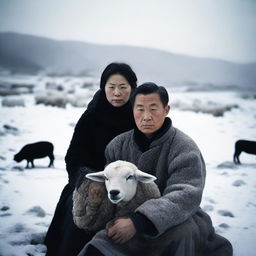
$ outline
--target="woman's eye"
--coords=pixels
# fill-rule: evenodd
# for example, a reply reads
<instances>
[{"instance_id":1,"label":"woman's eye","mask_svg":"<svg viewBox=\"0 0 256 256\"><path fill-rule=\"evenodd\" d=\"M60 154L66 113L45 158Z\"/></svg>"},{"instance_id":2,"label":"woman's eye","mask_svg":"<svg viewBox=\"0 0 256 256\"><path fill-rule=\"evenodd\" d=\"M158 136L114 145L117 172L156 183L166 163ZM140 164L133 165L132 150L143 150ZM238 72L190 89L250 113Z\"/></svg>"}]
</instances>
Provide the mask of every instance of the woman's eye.
<instances>
[{"instance_id":1,"label":"woman's eye","mask_svg":"<svg viewBox=\"0 0 256 256\"><path fill-rule=\"evenodd\" d=\"M133 179L133 175L129 175L126 179L126 180L130 180Z\"/></svg>"}]
</instances>

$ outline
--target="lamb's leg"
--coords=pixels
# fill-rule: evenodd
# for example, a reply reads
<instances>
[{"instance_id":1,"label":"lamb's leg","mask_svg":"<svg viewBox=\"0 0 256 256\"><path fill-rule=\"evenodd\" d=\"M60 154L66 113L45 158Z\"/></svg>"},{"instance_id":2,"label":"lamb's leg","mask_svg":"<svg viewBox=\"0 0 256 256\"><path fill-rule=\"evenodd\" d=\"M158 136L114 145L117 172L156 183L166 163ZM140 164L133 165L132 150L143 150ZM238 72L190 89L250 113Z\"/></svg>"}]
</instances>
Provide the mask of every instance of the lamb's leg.
<instances>
[{"instance_id":1,"label":"lamb's leg","mask_svg":"<svg viewBox=\"0 0 256 256\"><path fill-rule=\"evenodd\" d=\"M239 157L240 153L237 157L237 160L238 164L241 164Z\"/></svg>"},{"instance_id":2,"label":"lamb's leg","mask_svg":"<svg viewBox=\"0 0 256 256\"><path fill-rule=\"evenodd\" d=\"M50 162L48 166L48 167L55 166L53 165L54 161L54 157L53 153L49 154L48 156L50 160Z\"/></svg>"},{"instance_id":3,"label":"lamb's leg","mask_svg":"<svg viewBox=\"0 0 256 256\"><path fill-rule=\"evenodd\" d=\"M237 164L241 164L239 157L242 151L238 151L236 155L237 163Z\"/></svg>"},{"instance_id":4,"label":"lamb's leg","mask_svg":"<svg viewBox=\"0 0 256 256\"><path fill-rule=\"evenodd\" d=\"M233 157L233 161L236 165L237 162L236 157L236 153L234 153Z\"/></svg>"},{"instance_id":5,"label":"lamb's leg","mask_svg":"<svg viewBox=\"0 0 256 256\"><path fill-rule=\"evenodd\" d=\"M27 160L27 164L26 167L28 170L29 166L29 160Z\"/></svg>"},{"instance_id":6,"label":"lamb's leg","mask_svg":"<svg viewBox=\"0 0 256 256\"><path fill-rule=\"evenodd\" d=\"M234 157L234 163L237 164L241 164L240 159L239 161L239 157L241 153L241 151L235 151L234 155L233 159Z\"/></svg>"},{"instance_id":7,"label":"lamb's leg","mask_svg":"<svg viewBox=\"0 0 256 256\"><path fill-rule=\"evenodd\" d=\"M31 162L32 168L35 168L34 163L32 158Z\"/></svg>"}]
</instances>

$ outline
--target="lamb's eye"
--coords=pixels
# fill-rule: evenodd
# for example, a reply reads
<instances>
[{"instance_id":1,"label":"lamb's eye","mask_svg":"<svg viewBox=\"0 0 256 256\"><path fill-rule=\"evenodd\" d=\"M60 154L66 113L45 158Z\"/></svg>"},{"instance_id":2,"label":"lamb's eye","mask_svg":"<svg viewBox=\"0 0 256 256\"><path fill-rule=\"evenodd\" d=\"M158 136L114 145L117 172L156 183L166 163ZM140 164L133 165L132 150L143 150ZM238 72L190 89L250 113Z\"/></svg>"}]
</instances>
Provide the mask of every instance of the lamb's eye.
<instances>
[{"instance_id":1,"label":"lamb's eye","mask_svg":"<svg viewBox=\"0 0 256 256\"><path fill-rule=\"evenodd\" d=\"M109 180L105 175L104 177L107 182Z\"/></svg>"},{"instance_id":2,"label":"lamb's eye","mask_svg":"<svg viewBox=\"0 0 256 256\"><path fill-rule=\"evenodd\" d=\"M129 175L126 179L126 180L130 180L133 179L134 176L133 175Z\"/></svg>"}]
</instances>

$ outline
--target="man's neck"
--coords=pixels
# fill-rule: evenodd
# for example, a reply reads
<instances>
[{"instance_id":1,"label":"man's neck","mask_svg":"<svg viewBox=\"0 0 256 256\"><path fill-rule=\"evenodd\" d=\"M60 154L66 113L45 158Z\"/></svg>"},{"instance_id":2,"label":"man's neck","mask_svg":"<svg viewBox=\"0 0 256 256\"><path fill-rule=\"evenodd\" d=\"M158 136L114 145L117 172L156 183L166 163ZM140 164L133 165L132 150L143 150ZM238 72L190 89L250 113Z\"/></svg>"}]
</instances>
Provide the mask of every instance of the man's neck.
<instances>
[{"instance_id":1,"label":"man's neck","mask_svg":"<svg viewBox=\"0 0 256 256\"><path fill-rule=\"evenodd\" d=\"M171 119L170 118L166 118L161 128L155 132L151 134L147 134L147 135L138 130L137 126L134 130L134 139L136 143L139 147L142 152L144 152L148 150L150 145L152 142L153 141L159 138L164 134L165 134L167 130L171 127L172 123Z\"/></svg>"}]
</instances>

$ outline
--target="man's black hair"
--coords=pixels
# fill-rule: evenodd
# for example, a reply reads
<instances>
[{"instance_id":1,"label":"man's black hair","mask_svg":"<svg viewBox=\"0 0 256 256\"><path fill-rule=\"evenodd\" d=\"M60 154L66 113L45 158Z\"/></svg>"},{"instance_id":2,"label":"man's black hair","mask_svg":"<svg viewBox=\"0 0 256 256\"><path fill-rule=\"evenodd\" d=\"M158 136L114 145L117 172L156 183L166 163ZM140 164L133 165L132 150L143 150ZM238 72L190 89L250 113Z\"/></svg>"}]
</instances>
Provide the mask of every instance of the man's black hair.
<instances>
[{"instance_id":1,"label":"man's black hair","mask_svg":"<svg viewBox=\"0 0 256 256\"><path fill-rule=\"evenodd\" d=\"M146 95L154 93L158 94L160 97L161 102L162 102L164 107L168 106L169 98L167 91L164 87L156 85L157 84L150 82L146 82L148 83L144 83L135 89L131 98L132 105L134 106L136 96L139 94L141 94Z\"/></svg>"}]
</instances>

